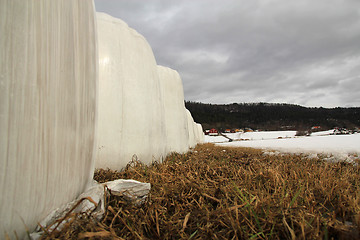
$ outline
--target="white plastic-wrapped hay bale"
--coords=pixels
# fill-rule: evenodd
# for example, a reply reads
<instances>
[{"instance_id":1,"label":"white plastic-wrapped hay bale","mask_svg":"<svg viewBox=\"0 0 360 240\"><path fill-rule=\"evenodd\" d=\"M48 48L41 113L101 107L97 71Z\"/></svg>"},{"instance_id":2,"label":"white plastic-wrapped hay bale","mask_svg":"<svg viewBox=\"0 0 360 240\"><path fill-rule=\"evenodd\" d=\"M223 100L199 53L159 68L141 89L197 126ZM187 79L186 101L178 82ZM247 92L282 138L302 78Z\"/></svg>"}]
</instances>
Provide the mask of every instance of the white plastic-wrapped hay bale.
<instances>
[{"instance_id":1,"label":"white plastic-wrapped hay bale","mask_svg":"<svg viewBox=\"0 0 360 240\"><path fill-rule=\"evenodd\" d=\"M188 143L188 147L192 148L196 146L197 142L196 143L195 132L194 126L195 124L191 114L189 110L185 109L186 114L187 118L188 126L188 134L189 138Z\"/></svg>"},{"instance_id":2,"label":"white plastic-wrapped hay bale","mask_svg":"<svg viewBox=\"0 0 360 240\"><path fill-rule=\"evenodd\" d=\"M121 20L102 13L97 13L98 40L99 52L99 81L98 142L96 168L122 169L131 160L134 154L144 163L149 163L154 160L159 160L166 155L166 139L164 111L156 62L151 48L145 39L138 33Z\"/></svg>"},{"instance_id":3,"label":"white plastic-wrapped hay bale","mask_svg":"<svg viewBox=\"0 0 360 240\"><path fill-rule=\"evenodd\" d=\"M204 135L203 130L201 124L194 122L193 118L189 110L185 109L188 123L188 133L189 137L188 146L191 148L195 147L198 143L203 143L204 141Z\"/></svg>"},{"instance_id":4,"label":"white plastic-wrapped hay bale","mask_svg":"<svg viewBox=\"0 0 360 240\"><path fill-rule=\"evenodd\" d=\"M198 123L195 123L196 133L196 142L198 143L202 143L204 142L205 134L204 136L202 125Z\"/></svg>"},{"instance_id":5,"label":"white plastic-wrapped hay bale","mask_svg":"<svg viewBox=\"0 0 360 240\"><path fill-rule=\"evenodd\" d=\"M13 238L15 230L20 239L24 235L26 228L33 229L39 221L55 208L73 199L85 189L93 174L93 158L96 106L96 88L97 62L94 8L92 0L0 0L0 193L0 238L3 239L6 233Z\"/></svg>"},{"instance_id":6,"label":"white plastic-wrapped hay bale","mask_svg":"<svg viewBox=\"0 0 360 240\"><path fill-rule=\"evenodd\" d=\"M173 152L183 153L187 151L189 147L188 144L189 139L187 118L185 110L184 97L182 81L177 71L163 66L158 66L158 70L161 88L162 90L162 97L164 104L166 133L167 139L166 149L168 153Z\"/></svg>"}]
</instances>

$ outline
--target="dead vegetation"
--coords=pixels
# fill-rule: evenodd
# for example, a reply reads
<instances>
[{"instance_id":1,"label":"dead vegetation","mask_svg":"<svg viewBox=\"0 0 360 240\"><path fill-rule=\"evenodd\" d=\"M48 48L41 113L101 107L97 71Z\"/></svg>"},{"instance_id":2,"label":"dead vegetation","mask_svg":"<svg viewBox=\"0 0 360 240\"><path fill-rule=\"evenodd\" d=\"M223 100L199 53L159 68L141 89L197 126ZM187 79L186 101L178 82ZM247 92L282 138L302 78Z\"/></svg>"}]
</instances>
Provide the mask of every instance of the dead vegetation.
<instances>
[{"instance_id":1,"label":"dead vegetation","mask_svg":"<svg viewBox=\"0 0 360 240\"><path fill-rule=\"evenodd\" d=\"M210 144L199 145L192 151L186 154L172 154L162 163L155 163L147 167L137 162L132 162L121 173L108 170L97 170L94 177L99 183L120 178L133 179L144 182L150 182L152 187L147 201L138 207L117 196L110 196L106 201L107 210L104 218L97 222L88 214L74 215L62 231L48 232L44 239L212 239L360 239L360 167L345 163L330 163L317 159L310 160L298 155L266 155L260 150L241 148L232 148L216 147Z\"/></svg>"}]
</instances>

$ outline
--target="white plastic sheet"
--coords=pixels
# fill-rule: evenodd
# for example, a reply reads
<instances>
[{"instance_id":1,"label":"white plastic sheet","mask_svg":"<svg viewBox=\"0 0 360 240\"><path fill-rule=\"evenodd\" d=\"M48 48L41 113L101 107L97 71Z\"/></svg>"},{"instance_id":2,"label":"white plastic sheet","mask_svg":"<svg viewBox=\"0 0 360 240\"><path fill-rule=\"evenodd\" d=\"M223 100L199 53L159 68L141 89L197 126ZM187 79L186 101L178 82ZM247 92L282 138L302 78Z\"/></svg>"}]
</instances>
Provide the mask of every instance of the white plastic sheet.
<instances>
[{"instance_id":1,"label":"white plastic sheet","mask_svg":"<svg viewBox=\"0 0 360 240\"><path fill-rule=\"evenodd\" d=\"M164 111L165 121L166 135L167 139L166 146L167 153L171 152L175 152L182 153L188 151L189 147L189 128L187 120L187 115L184 102L184 97L182 81L177 71L166 67L161 66L157 66L158 70L159 77L161 89L162 98L164 103Z\"/></svg>"},{"instance_id":2,"label":"white plastic sheet","mask_svg":"<svg viewBox=\"0 0 360 240\"><path fill-rule=\"evenodd\" d=\"M96 167L120 170L136 155L139 160L145 163L162 160L170 151L186 152L188 148L196 145L202 138L190 114L185 108L182 84L180 77L176 71L165 67L157 66L152 50L145 38L138 33L121 20L102 13L97 13L99 52L99 102L98 141Z\"/></svg>"},{"instance_id":3,"label":"white plastic sheet","mask_svg":"<svg viewBox=\"0 0 360 240\"><path fill-rule=\"evenodd\" d=\"M93 1L86 0L0 0L0 193L0 239L4 238L5 232L13 239L15 230L20 238L24 235L26 228L33 229L37 222L58 206L74 199L85 189L93 174L93 155L95 126L97 59L95 23Z\"/></svg>"},{"instance_id":4,"label":"white plastic sheet","mask_svg":"<svg viewBox=\"0 0 360 240\"><path fill-rule=\"evenodd\" d=\"M61 230L63 224L66 224L67 219L63 217L70 213L83 213L85 212L100 220L103 216L105 212L105 208L104 204L105 200L105 195L109 189L112 195L122 196L133 204L142 204L147 198L151 188L150 183L144 183L130 179L120 179L111 181L100 184L94 181L93 186L88 189L75 200L60 207L52 212L44 219L40 223L41 227L46 229L49 227L48 231L53 231L56 226L56 230ZM40 239L43 233L42 229L38 226L35 232L34 231L31 235L32 240Z\"/></svg>"},{"instance_id":5,"label":"white plastic sheet","mask_svg":"<svg viewBox=\"0 0 360 240\"><path fill-rule=\"evenodd\" d=\"M165 131L163 105L155 59L150 46L142 36L121 20L102 13L97 13L98 38L99 46L99 100L98 143L96 167L101 168L121 169L131 160L134 153L143 163L148 163L155 159L160 159L165 155L166 135Z\"/></svg>"}]
</instances>

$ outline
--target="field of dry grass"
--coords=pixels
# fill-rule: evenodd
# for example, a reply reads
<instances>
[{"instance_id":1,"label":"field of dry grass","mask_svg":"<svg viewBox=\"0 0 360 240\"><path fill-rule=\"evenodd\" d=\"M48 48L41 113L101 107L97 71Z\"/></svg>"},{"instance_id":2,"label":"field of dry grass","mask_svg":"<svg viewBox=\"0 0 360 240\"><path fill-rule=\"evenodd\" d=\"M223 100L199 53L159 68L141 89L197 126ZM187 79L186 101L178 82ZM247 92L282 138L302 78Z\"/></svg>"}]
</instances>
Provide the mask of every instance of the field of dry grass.
<instances>
[{"instance_id":1,"label":"field of dry grass","mask_svg":"<svg viewBox=\"0 0 360 240\"><path fill-rule=\"evenodd\" d=\"M217 147L211 144L204 144L185 154L172 154L162 163L155 163L147 167L135 161L128 165L123 171L97 170L94 177L99 183L120 178L137 180L151 183L150 195L144 204L136 206L119 197L110 195L106 201L106 215L101 221L97 221L87 214L81 214L76 219L69 222L61 232L55 232L44 238L73 239L360 239L360 166L346 163L331 163L316 159L309 159L300 155L275 155L263 154L261 150L242 148L231 148Z\"/></svg>"}]
</instances>

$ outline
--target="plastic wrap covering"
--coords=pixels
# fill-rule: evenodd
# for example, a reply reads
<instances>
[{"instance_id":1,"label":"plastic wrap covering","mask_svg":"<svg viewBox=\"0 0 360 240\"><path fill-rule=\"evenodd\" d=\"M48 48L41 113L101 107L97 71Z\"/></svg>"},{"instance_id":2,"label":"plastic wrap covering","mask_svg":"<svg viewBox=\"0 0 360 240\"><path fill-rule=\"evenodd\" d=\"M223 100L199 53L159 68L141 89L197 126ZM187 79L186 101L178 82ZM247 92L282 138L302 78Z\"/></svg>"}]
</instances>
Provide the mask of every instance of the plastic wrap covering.
<instances>
[{"instance_id":1,"label":"plastic wrap covering","mask_svg":"<svg viewBox=\"0 0 360 240\"><path fill-rule=\"evenodd\" d=\"M162 100L156 62L151 48L144 38L134 30L130 28L122 21L103 13L97 13L99 52L99 94L98 143L96 167L101 168L121 169L131 160L134 154L144 163L149 163L153 160L160 160L165 156L166 134L164 112L164 104Z\"/></svg>"},{"instance_id":2,"label":"plastic wrap covering","mask_svg":"<svg viewBox=\"0 0 360 240\"><path fill-rule=\"evenodd\" d=\"M198 123L194 123L196 124L196 142L199 143L204 143L204 142L205 134L204 136L202 125Z\"/></svg>"},{"instance_id":3,"label":"plastic wrap covering","mask_svg":"<svg viewBox=\"0 0 360 240\"><path fill-rule=\"evenodd\" d=\"M174 152L183 153L187 151L189 147L188 145L189 139L187 118L185 106L184 101L184 96L182 82L178 72L169 68L161 66L158 66L158 70L162 92L162 96L165 108L164 110L165 114L165 119L167 142L166 146L167 152Z\"/></svg>"},{"instance_id":4,"label":"plastic wrap covering","mask_svg":"<svg viewBox=\"0 0 360 240\"><path fill-rule=\"evenodd\" d=\"M177 72L168 68L157 66L151 47L143 37L121 20L102 13L97 13L99 57L99 80L98 141L96 167L101 168L122 169L136 155L138 159L145 163L149 163L155 160L162 160L170 151L184 152L188 150L189 146L194 147L199 139L204 137L194 135L199 133L190 113L185 109L182 82Z\"/></svg>"},{"instance_id":5,"label":"plastic wrap covering","mask_svg":"<svg viewBox=\"0 0 360 240\"><path fill-rule=\"evenodd\" d=\"M15 230L19 239L23 236L27 227L32 230L39 221L55 208L74 199L85 189L93 174L93 157L96 109L96 91L97 59L94 10L93 2L89 0L0 0L0 191L0 240L7 234L13 239Z\"/></svg>"},{"instance_id":6,"label":"plastic wrap covering","mask_svg":"<svg viewBox=\"0 0 360 240\"><path fill-rule=\"evenodd\" d=\"M189 110L186 109L186 114L188 126L188 134L189 138L188 143L188 147L192 148L196 146L197 142L196 143L195 131L195 124L193 119Z\"/></svg>"},{"instance_id":7,"label":"plastic wrap covering","mask_svg":"<svg viewBox=\"0 0 360 240\"><path fill-rule=\"evenodd\" d=\"M197 143L203 143L204 141L204 135L203 130L201 124L195 123L192 117L190 112L186 109L186 113L188 125L188 133L189 137L188 146L191 148L195 147Z\"/></svg>"}]
</instances>

